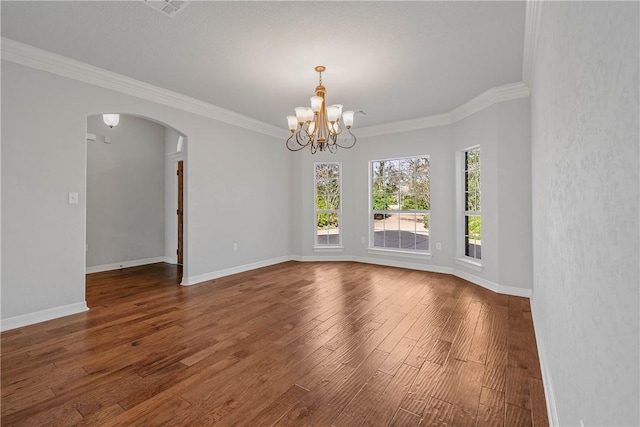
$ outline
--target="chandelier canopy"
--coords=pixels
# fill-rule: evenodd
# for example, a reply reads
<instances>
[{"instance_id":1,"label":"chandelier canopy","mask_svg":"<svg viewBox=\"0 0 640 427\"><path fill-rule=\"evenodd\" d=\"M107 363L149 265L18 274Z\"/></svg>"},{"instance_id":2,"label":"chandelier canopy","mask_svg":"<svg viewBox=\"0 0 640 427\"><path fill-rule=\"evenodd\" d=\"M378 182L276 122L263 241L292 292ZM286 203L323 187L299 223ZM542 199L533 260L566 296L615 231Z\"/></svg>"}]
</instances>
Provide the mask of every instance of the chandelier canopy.
<instances>
[{"instance_id":1,"label":"chandelier canopy","mask_svg":"<svg viewBox=\"0 0 640 427\"><path fill-rule=\"evenodd\" d=\"M295 107L295 115L287 116L288 125L292 135L286 141L287 148L292 151L298 151L308 146L312 154L327 150L332 153L337 152L337 147L350 148L355 145L356 137L352 134L350 129L353 124L354 111L342 111L343 105L337 104L326 106L325 99L326 90L322 83L322 74L325 70L325 66L316 66L315 71L319 72L319 83L316 88L315 95L310 98L311 107Z\"/></svg>"}]
</instances>

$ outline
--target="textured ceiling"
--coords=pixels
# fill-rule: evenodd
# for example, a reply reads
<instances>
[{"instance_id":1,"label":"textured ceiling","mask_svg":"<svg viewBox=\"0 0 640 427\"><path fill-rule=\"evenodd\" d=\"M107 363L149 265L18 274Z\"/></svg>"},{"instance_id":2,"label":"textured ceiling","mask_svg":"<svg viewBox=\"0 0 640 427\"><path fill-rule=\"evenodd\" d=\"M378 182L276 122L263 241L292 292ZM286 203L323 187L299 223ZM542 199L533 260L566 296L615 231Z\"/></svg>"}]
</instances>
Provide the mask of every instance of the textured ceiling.
<instances>
[{"instance_id":1,"label":"textured ceiling","mask_svg":"<svg viewBox=\"0 0 640 427\"><path fill-rule=\"evenodd\" d=\"M343 103L347 109L367 111L367 116L356 116L355 128L421 117L449 111L492 87L521 81L525 12L525 2L194 2L171 19L137 1L75 1L71 2L1 1L2 36L59 54L204 101L286 129L285 115L292 114L294 106L307 105L317 83L316 65L325 65L328 69L323 75L328 103Z\"/></svg>"}]
</instances>

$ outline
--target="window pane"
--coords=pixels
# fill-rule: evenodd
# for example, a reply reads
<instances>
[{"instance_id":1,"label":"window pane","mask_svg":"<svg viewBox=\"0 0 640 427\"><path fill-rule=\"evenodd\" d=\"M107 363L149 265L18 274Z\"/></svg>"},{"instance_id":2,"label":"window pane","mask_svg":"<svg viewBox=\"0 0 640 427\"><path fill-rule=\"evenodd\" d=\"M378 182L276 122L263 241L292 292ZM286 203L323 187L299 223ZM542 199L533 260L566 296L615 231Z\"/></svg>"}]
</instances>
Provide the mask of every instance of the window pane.
<instances>
[{"instance_id":1,"label":"window pane","mask_svg":"<svg viewBox=\"0 0 640 427\"><path fill-rule=\"evenodd\" d=\"M388 248L400 248L400 232L399 215L395 214L387 215L387 216L384 220L384 225L385 229L384 236L384 246Z\"/></svg>"},{"instance_id":2,"label":"window pane","mask_svg":"<svg viewBox=\"0 0 640 427\"><path fill-rule=\"evenodd\" d=\"M327 209L326 200L326 187L324 184L324 182L320 181L321 182L316 182L316 209L320 210L325 209Z\"/></svg>"},{"instance_id":3,"label":"window pane","mask_svg":"<svg viewBox=\"0 0 640 427\"><path fill-rule=\"evenodd\" d=\"M399 197L398 193L386 193L384 197L385 197L386 209L389 210L399 210L400 208L399 199L398 201Z\"/></svg>"},{"instance_id":4,"label":"window pane","mask_svg":"<svg viewBox=\"0 0 640 427\"><path fill-rule=\"evenodd\" d=\"M374 193L373 195L372 208L374 210L387 210L388 208L388 202L387 195L384 193Z\"/></svg>"},{"instance_id":5,"label":"window pane","mask_svg":"<svg viewBox=\"0 0 640 427\"><path fill-rule=\"evenodd\" d=\"M399 214L400 240L400 247L405 249L409 249L413 250L416 249L416 214Z\"/></svg>"},{"instance_id":6,"label":"window pane","mask_svg":"<svg viewBox=\"0 0 640 427\"><path fill-rule=\"evenodd\" d=\"M340 245L339 216L337 213L317 213L316 216L317 232L316 243L319 245Z\"/></svg>"},{"instance_id":7,"label":"window pane","mask_svg":"<svg viewBox=\"0 0 640 427\"><path fill-rule=\"evenodd\" d=\"M399 164L398 160L391 160L389 161L385 161L385 167L384 184L389 188L387 189L394 192L398 190L400 177L399 174Z\"/></svg>"},{"instance_id":8,"label":"window pane","mask_svg":"<svg viewBox=\"0 0 640 427\"><path fill-rule=\"evenodd\" d=\"M421 250L429 250L429 215L421 214L416 214L416 249Z\"/></svg>"},{"instance_id":9,"label":"window pane","mask_svg":"<svg viewBox=\"0 0 640 427\"><path fill-rule=\"evenodd\" d=\"M330 180L325 182L326 196L326 209L340 209L340 192L339 181L335 180Z\"/></svg>"},{"instance_id":10,"label":"window pane","mask_svg":"<svg viewBox=\"0 0 640 427\"><path fill-rule=\"evenodd\" d=\"M376 247L384 247L384 214L373 214L374 231L373 246Z\"/></svg>"},{"instance_id":11,"label":"window pane","mask_svg":"<svg viewBox=\"0 0 640 427\"><path fill-rule=\"evenodd\" d=\"M316 180L325 179L327 176L327 165L325 164L316 164L315 174L316 178Z\"/></svg>"},{"instance_id":12,"label":"window pane","mask_svg":"<svg viewBox=\"0 0 640 427\"><path fill-rule=\"evenodd\" d=\"M339 178L340 172L340 168L338 164L328 164L326 165L327 169L327 178L330 179L335 179Z\"/></svg>"},{"instance_id":13,"label":"window pane","mask_svg":"<svg viewBox=\"0 0 640 427\"><path fill-rule=\"evenodd\" d=\"M473 258L480 259L481 257L481 216L469 215L471 216L465 216L465 255Z\"/></svg>"}]
</instances>

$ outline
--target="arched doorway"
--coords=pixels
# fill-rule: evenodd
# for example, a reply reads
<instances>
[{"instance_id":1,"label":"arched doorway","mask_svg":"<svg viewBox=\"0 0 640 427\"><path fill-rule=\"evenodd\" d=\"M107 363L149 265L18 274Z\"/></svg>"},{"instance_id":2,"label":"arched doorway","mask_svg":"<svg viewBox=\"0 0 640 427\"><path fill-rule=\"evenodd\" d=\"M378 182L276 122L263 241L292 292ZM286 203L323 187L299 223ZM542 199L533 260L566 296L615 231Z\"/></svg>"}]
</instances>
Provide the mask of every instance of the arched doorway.
<instances>
[{"instance_id":1,"label":"arched doorway","mask_svg":"<svg viewBox=\"0 0 640 427\"><path fill-rule=\"evenodd\" d=\"M120 114L118 123L110 127L101 114L87 116L86 182L85 263L87 273L109 272L161 262L181 265L176 270L178 285L181 281L187 254L185 248L186 235L184 225L187 198L185 182L187 138L184 134L165 124L148 118L130 114Z\"/></svg>"}]
</instances>

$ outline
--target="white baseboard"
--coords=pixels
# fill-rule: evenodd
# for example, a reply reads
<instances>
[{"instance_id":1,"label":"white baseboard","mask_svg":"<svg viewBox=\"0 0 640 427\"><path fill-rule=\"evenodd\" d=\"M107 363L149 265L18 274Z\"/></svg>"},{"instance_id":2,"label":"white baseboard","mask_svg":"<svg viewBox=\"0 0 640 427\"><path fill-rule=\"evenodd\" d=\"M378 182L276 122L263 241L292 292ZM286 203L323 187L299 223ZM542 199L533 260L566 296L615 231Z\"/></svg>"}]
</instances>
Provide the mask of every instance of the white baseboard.
<instances>
[{"instance_id":1,"label":"white baseboard","mask_svg":"<svg viewBox=\"0 0 640 427\"><path fill-rule=\"evenodd\" d=\"M170 263L170 257L160 256L157 257L142 259L127 261L116 263L96 266L88 267L86 269L86 274L115 270L123 268L133 267L161 262L166 262Z\"/></svg>"},{"instance_id":2,"label":"white baseboard","mask_svg":"<svg viewBox=\"0 0 640 427\"><path fill-rule=\"evenodd\" d=\"M458 269L453 269L451 273L456 276L490 290L497 293L514 296L529 298L531 298L532 293L532 289L521 288L510 286L502 285L488 280Z\"/></svg>"},{"instance_id":3,"label":"white baseboard","mask_svg":"<svg viewBox=\"0 0 640 427\"><path fill-rule=\"evenodd\" d=\"M347 255L315 256L303 256L291 255L290 260L305 262L341 261L344 262L358 262L362 263L387 266L439 273L451 274L451 269L447 267L443 267L429 264L422 264L410 262L378 258L362 257Z\"/></svg>"},{"instance_id":4,"label":"white baseboard","mask_svg":"<svg viewBox=\"0 0 640 427\"><path fill-rule=\"evenodd\" d=\"M456 268L402 261L387 259L364 257L346 255L316 256L300 256L294 255L289 258L295 261L307 262L330 261L348 261L395 267L446 274L451 274L497 293L521 297L530 298L532 293L531 289L520 288L498 284Z\"/></svg>"},{"instance_id":5,"label":"white baseboard","mask_svg":"<svg viewBox=\"0 0 640 427\"><path fill-rule=\"evenodd\" d=\"M255 269L277 264L291 260L292 256L284 256L282 257L274 258L258 262L252 263L230 268L188 277L183 277L181 285L185 286L189 286L226 276L240 273Z\"/></svg>"},{"instance_id":6,"label":"white baseboard","mask_svg":"<svg viewBox=\"0 0 640 427\"><path fill-rule=\"evenodd\" d=\"M536 321L537 311L537 307L535 295L533 295L530 300L531 311L534 327L541 370L545 397L548 414L549 425L552 427L558 427L560 426L552 379L547 356L545 349L544 338L541 334L543 328L538 326L540 324Z\"/></svg>"},{"instance_id":7,"label":"white baseboard","mask_svg":"<svg viewBox=\"0 0 640 427\"><path fill-rule=\"evenodd\" d=\"M370 264L394 267L438 273L451 274L451 268L428 264L423 264L412 262L367 257L352 257L352 261Z\"/></svg>"},{"instance_id":8,"label":"white baseboard","mask_svg":"<svg viewBox=\"0 0 640 427\"><path fill-rule=\"evenodd\" d=\"M87 311L89 310L85 301L81 302L53 308L8 318L0 320L0 330L5 331L25 326L50 320Z\"/></svg>"}]
</instances>

